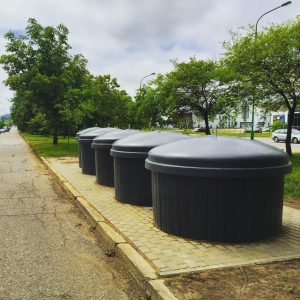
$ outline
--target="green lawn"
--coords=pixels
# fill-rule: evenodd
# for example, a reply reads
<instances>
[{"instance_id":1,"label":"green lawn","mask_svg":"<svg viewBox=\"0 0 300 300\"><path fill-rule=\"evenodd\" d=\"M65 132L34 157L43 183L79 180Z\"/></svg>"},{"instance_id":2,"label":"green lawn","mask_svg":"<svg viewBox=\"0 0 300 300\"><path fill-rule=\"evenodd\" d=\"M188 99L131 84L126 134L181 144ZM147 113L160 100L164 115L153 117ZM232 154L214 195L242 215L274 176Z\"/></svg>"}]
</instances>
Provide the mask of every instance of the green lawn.
<instances>
[{"instance_id":1,"label":"green lawn","mask_svg":"<svg viewBox=\"0 0 300 300\"><path fill-rule=\"evenodd\" d=\"M227 136L247 137L250 137L251 135L251 133L249 133L229 131L225 129L218 129L217 133L218 135ZM257 137L271 137L272 133L267 132L263 132L261 133L254 133L254 136ZM216 133L215 130L213 131L214 135Z\"/></svg>"},{"instance_id":2,"label":"green lawn","mask_svg":"<svg viewBox=\"0 0 300 300\"><path fill-rule=\"evenodd\" d=\"M219 129L218 128L217 133L215 129L211 129L211 134L215 134L223 136L229 136L246 137L250 137L251 135L251 133L245 133L238 130ZM194 130L188 129L168 128L167 129L163 129L163 130L179 132L187 134L191 134L203 136L206 134L203 132L195 132ZM272 133L266 132L262 132L264 133L254 133L254 136L257 137L271 137Z\"/></svg>"},{"instance_id":3,"label":"green lawn","mask_svg":"<svg viewBox=\"0 0 300 300\"><path fill-rule=\"evenodd\" d=\"M35 153L40 156L47 157L78 156L77 146L77 142L75 138L70 138L70 143L68 147L67 141L68 142L67 138L59 137L59 145L52 145L52 136L31 135L26 133L22 133L23 138L25 139L32 148ZM296 198L300 198L300 153L294 153L294 155L291 159L293 166L293 172L285 177L285 196Z\"/></svg>"},{"instance_id":4,"label":"green lawn","mask_svg":"<svg viewBox=\"0 0 300 300\"><path fill-rule=\"evenodd\" d=\"M47 157L54 157L73 156L77 156L78 154L77 146L77 142L75 138L71 136L68 146L68 138L59 137L58 145L52 145L52 136L33 135L26 133L22 133L23 138L26 140L36 154L40 156Z\"/></svg>"},{"instance_id":5,"label":"green lawn","mask_svg":"<svg viewBox=\"0 0 300 300\"><path fill-rule=\"evenodd\" d=\"M293 165L293 169L292 173L286 176L285 179L285 196L287 196L295 198L300 198L300 153L294 153L292 159L291 157L291 161Z\"/></svg>"}]
</instances>

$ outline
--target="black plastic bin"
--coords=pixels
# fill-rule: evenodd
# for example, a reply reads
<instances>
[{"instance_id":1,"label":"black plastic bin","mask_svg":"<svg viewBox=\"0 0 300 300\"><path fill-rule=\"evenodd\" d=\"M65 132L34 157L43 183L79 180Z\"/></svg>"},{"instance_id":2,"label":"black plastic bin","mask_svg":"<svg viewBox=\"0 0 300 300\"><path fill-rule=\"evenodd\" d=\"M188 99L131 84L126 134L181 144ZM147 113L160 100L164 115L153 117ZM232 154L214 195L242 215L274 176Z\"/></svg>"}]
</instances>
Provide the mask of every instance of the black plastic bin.
<instances>
[{"instance_id":1,"label":"black plastic bin","mask_svg":"<svg viewBox=\"0 0 300 300\"><path fill-rule=\"evenodd\" d=\"M78 137L82 134L84 134L99 128L100 127L91 127L89 128L88 128L81 130L76 133L76 140L78 140ZM78 142L78 155L79 163L79 167L81 167L81 152L80 145Z\"/></svg>"},{"instance_id":2,"label":"black plastic bin","mask_svg":"<svg viewBox=\"0 0 300 300\"><path fill-rule=\"evenodd\" d=\"M115 131L111 132L95 138L91 146L95 151L95 156L96 178L96 182L103 185L110 186L114 186L114 163L113 158L110 154L110 150L112 146L112 144L116 141L134 134L141 133L137 130L133 130L127 129L129 130Z\"/></svg>"},{"instance_id":3,"label":"black plastic bin","mask_svg":"<svg viewBox=\"0 0 300 300\"><path fill-rule=\"evenodd\" d=\"M83 174L94 175L96 174L95 169L95 158L94 149L91 148L91 145L95 137L103 135L109 132L114 131L121 130L117 128L113 128L107 127L109 128L99 128L89 132L82 134L78 137L78 141L81 153L81 162L82 172Z\"/></svg>"},{"instance_id":4,"label":"black plastic bin","mask_svg":"<svg viewBox=\"0 0 300 300\"><path fill-rule=\"evenodd\" d=\"M115 142L112 146L111 154L114 158L114 174L115 196L117 200L124 203L142 206L152 206L151 189L151 179L150 172L145 169L145 159L148 155L148 151L157 146L172 142L178 140L191 138L189 136L178 133L163 132L157 131L146 132L133 135Z\"/></svg>"},{"instance_id":5,"label":"black plastic bin","mask_svg":"<svg viewBox=\"0 0 300 300\"><path fill-rule=\"evenodd\" d=\"M181 141L158 147L150 151L145 166L152 171L152 186L154 221L156 226L167 233L189 238L219 242L249 242L274 236L281 231L282 223L283 194L284 186L284 174L291 172L291 166L287 154L280 150L257 141L226 137L209 137Z\"/></svg>"}]
</instances>

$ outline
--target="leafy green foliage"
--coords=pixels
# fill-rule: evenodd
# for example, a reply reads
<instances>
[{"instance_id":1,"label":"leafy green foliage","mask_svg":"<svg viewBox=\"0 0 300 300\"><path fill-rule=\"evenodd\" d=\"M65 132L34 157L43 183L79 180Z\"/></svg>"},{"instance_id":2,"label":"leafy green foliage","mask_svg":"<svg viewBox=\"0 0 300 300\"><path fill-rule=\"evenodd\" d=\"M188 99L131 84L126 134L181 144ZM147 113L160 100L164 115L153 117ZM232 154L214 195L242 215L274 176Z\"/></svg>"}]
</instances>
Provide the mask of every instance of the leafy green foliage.
<instances>
[{"instance_id":1,"label":"leafy green foliage","mask_svg":"<svg viewBox=\"0 0 300 300\"><path fill-rule=\"evenodd\" d=\"M291 130L294 118L295 111L300 101L300 95L299 91L300 83L300 18L293 21L289 21L280 25L273 25L265 29L263 34L258 34L256 39L252 27L242 34L238 33L234 34L231 42L224 45L227 50L225 57L225 61L229 67L233 69L238 75L238 80L241 86L247 91L246 84L252 86L252 89L248 89L250 96L255 90L255 104L271 110L276 110L283 107L289 111L288 124L288 132L286 142L286 151L291 156L292 154L290 142Z\"/></svg>"},{"instance_id":2,"label":"leafy green foliage","mask_svg":"<svg viewBox=\"0 0 300 300\"><path fill-rule=\"evenodd\" d=\"M300 153L295 153L293 157L291 157L291 161L293 166L293 172L289 174L285 177L285 196L293 197L296 198L300 198Z\"/></svg>"},{"instance_id":3,"label":"leafy green foliage","mask_svg":"<svg viewBox=\"0 0 300 300\"><path fill-rule=\"evenodd\" d=\"M36 111L35 107L33 103L31 103L30 98L26 92L17 91L12 99L11 116L11 118L14 124L22 131L26 131L28 127L28 123L35 115L35 111Z\"/></svg>"},{"instance_id":4,"label":"leafy green foliage","mask_svg":"<svg viewBox=\"0 0 300 300\"><path fill-rule=\"evenodd\" d=\"M164 76L160 75L157 79L151 82L152 86L140 91L137 97L138 114L144 116L144 118L152 126L162 125L170 123L184 124L185 128L188 122L183 118L186 112L192 112L196 117L199 116L205 120L206 128L206 133L210 135L209 124L209 118L212 119L219 113L225 113L226 110L234 106L235 100L228 91L229 85L233 77L231 71L223 65L218 62L211 60L198 60L191 58L188 63L173 61L174 70Z\"/></svg>"},{"instance_id":5,"label":"leafy green foliage","mask_svg":"<svg viewBox=\"0 0 300 300\"><path fill-rule=\"evenodd\" d=\"M86 61L80 54L73 57L68 53L70 47L68 43L68 30L64 25L60 24L56 28L49 26L43 27L34 19L29 19L26 31L26 35L16 36L11 32L7 33L5 36L8 41L6 48L7 54L1 56L0 61L8 75L6 82L10 89L16 92L17 97L12 100L16 100L15 111L13 116L22 114L20 107L28 106L27 112L31 111L34 118L34 109L45 116L53 134L53 143L57 145L57 137L63 121L60 115L60 104L67 99L68 92L73 89L80 88L83 76L87 73L86 68ZM24 121L29 118L25 116Z\"/></svg>"},{"instance_id":6,"label":"leafy green foliage","mask_svg":"<svg viewBox=\"0 0 300 300\"><path fill-rule=\"evenodd\" d=\"M209 118L214 118L218 114L225 112L225 108L228 109L233 105L234 100L228 92L227 93L229 84L233 78L230 70L220 63L213 60L197 60L192 57L188 63L179 63L176 61L173 62L174 66L174 70L169 75L169 79L172 83L173 97L174 97L177 109L182 112L187 111L193 112L196 116L200 116L204 119L206 127L206 134L210 134L209 123Z\"/></svg>"},{"instance_id":7,"label":"leafy green foliage","mask_svg":"<svg viewBox=\"0 0 300 300\"><path fill-rule=\"evenodd\" d=\"M0 128L3 128L4 124L5 126L4 118L3 120L0 116Z\"/></svg>"},{"instance_id":8,"label":"leafy green foliage","mask_svg":"<svg viewBox=\"0 0 300 300\"><path fill-rule=\"evenodd\" d=\"M127 128L130 123L129 114L129 110L132 99L127 95L125 91L119 89L119 86L116 79L111 77L110 75L104 75L102 76L90 76L88 77L82 90L84 101L80 107L81 112L85 117L85 125L95 125L96 124L101 127L111 126L115 126L123 128ZM94 124L90 123L94 121Z\"/></svg>"},{"instance_id":9,"label":"leafy green foliage","mask_svg":"<svg viewBox=\"0 0 300 300\"><path fill-rule=\"evenodd\" d=\"M57 144L58 134L74 133L79 129L94 126L105 126L109 125L127 128L130 123L130 113L132 106L132 100L124 91L119 89L117 81L109 75L97 76L92 76L86 69L87 60L79 54L73 56L69 55L70 46L68 42L68 30L62 23L56 27L49 26L43 27L34 19L29 19L25 35L15 36L13 32L8 32L5 36L8 41L6 47L6 53L0 57L0 62L7 73L8 77L5 83L15 93L12 102L12 119L20 130L38 134L53 134L53 143Z\"/></svg>"},{"instance_id":10,"label":"leafy green foliage","mask_svg":"<svg viewBox=\"0 0 300 300\"><path fill-rule=\"evenodd\" d=\"M137 128L151 128L162 127L166 125L174 122L174 113L175 109L174 104L172 97L170 97L171 93L170 86L167 76L162 75L158 75L149 85L141 87L136 96L136 108L135 121L138 125Z\"/></svg>"},{"instance_id":11,"label":"leafy green foliage","mask_svg":"<svg viewBox=\"0 0 300 300\"><path fill-rule=\"evenodd\" d=\"M35 116L30 119L27 123L27 131L32 134L36 134L37 133L43 135L49 135L50 133L49 123L47 121L44 114L42 113L37 113Z\"/></svg>"},{"instance_id":12,"label":"leafy green foliage","mask_svg":"<svg viewBox=\"0 0 300 300\"><path fill-rule=\"evenodd\" d=\"M282 123L282 121L278 120L276 121L274 121L271 125L270 127L272 132L278 129L283 129L287 128L287 124L286 123Z\"/></svg>"}]
</instances>

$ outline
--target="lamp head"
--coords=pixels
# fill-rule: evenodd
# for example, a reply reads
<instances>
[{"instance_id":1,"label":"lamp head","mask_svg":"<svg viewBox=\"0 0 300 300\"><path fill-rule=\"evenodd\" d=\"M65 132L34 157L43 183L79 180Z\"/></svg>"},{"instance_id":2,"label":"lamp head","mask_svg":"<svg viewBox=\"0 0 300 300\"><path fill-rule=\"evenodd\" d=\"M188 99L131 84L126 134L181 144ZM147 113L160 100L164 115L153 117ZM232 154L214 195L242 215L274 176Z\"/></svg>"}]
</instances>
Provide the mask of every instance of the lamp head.
<instances>
[{"instance_id":1,"label":"lamp head","mask_svg":"<svg viewBox=\"0 0 300 300\"><path fill-rule=\"evenodd\" d=\"M283 3L281 6L283 7L288 5L292 3L292 1L290 1Z\"/></svg>"}]
</instances>

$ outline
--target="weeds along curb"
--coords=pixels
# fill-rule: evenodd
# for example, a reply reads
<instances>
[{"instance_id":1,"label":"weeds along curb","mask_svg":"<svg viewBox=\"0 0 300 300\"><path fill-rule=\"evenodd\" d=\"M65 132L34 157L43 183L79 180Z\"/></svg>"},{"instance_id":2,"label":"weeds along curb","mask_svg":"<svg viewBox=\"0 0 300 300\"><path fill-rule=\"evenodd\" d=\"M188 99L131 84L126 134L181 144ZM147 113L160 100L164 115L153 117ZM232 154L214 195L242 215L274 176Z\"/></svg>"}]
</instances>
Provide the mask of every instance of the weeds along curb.
<instances>
[{"instance_id":1,"label":"weeds along curb","mask_svg":"<svg viewBox=\"0 0 300 300\"><path fill-rule=\"evenodd\" d=\"M54 169L47 159L40 157L41 160L53 176L55 180L68 196L81 211L93 228L98 239L104 244L107 249L106 254L109 256L116 256L144 291L148 298L152 300L175 300L177 299L164 284L163 280L158 278L157 274L154 268L146 261L144 257L137 252L113 227L99 212L96 208L92 205L69 183L65 177L55 171Z\"/></svg>"}]
</instances>

